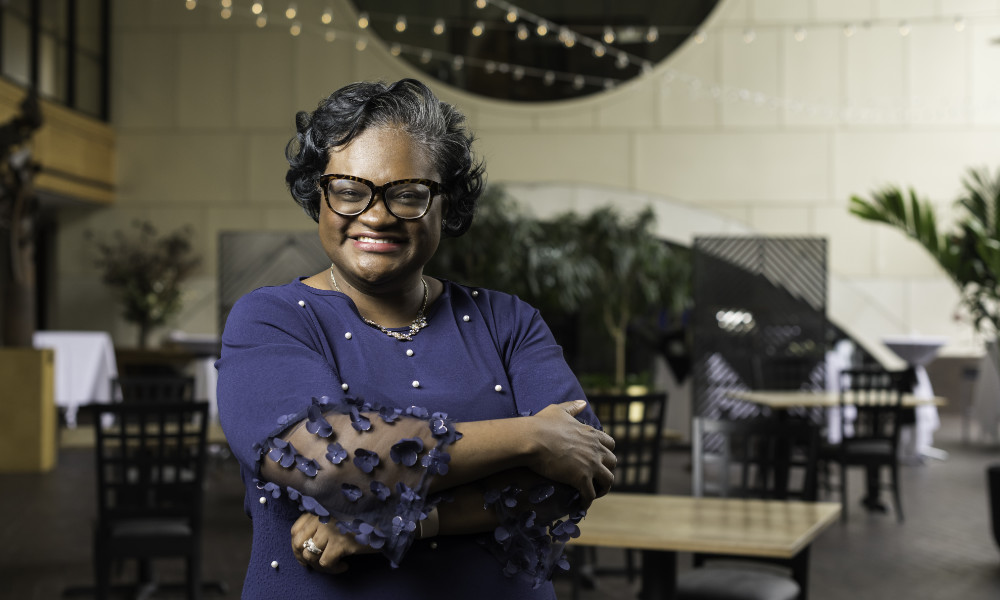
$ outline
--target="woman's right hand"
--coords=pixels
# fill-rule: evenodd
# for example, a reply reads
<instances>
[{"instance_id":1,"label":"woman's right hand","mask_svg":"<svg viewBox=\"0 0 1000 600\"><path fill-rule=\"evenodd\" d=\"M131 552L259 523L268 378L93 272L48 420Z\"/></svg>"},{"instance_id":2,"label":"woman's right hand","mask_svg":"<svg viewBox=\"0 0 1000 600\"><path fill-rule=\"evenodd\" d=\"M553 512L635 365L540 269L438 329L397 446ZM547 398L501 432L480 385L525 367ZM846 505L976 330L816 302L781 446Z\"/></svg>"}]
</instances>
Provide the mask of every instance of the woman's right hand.
<instances>
[{"instance_id":1,"label":"woman's right hand","mask_svg":"<svg viewBox=\"0 0 1000 600\"><path fill-rule=\"evenodd\" d=\"M612 437L606 433L578 421L575 417L587 407L586 401L576 400L548 406L529 419L534 419L535 433L529 467L537 473L554 481L572 486L580 492L582 508L588 508L595 498L602 496L609 491L614 478L616 458L613 452L615 443Z\"/></svg>"}]
</instances>

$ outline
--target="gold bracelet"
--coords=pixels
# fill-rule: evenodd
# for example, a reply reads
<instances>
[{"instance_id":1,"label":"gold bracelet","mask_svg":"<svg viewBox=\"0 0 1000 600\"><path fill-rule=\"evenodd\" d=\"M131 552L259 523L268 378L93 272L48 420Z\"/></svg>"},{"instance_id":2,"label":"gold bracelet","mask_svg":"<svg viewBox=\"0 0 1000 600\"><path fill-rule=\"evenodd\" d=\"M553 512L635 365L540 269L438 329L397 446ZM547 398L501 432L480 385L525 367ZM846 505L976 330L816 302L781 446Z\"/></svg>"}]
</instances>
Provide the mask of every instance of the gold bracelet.
<instances>
[{"instance_id":1,"label":"gold bracelet","mask_svg":"<svg viewBox=\"0 0 1000 600\"><path fill-rule=\"evenodd\" d=\"M436 507L433 507L427 515L427 518L418 522L418 539L426 539L438 535L439 529L439 514Z\"/></svg>"}]
</instances>

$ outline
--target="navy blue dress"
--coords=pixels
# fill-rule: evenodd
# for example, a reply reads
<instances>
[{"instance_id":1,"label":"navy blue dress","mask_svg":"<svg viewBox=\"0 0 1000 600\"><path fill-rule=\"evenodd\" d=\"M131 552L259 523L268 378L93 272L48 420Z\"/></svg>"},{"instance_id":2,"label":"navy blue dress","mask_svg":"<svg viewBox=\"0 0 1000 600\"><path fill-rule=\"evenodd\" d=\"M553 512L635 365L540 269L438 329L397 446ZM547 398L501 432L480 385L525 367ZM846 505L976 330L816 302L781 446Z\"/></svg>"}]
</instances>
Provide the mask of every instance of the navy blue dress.
<instances>
[{"instance_id":1,"label":"navy blue dress","mask_svg":"<svg viewBox=\"0 0 1000 600\"><path fill-rule=\"evenodd\" d=\"M461 442L461 422L527 416L552 404L585 397L553 337L535 309L511 295L444 282L444 292L427 310L428 327L408 341L398 341L364 323L350 298L339 292L314 289L298 282L255 290L236 303L227 319L219 367L218 400L221 425L238 460L246 489L245 508L253 523L253 546L242 598L260 599L281 597L375 599L443 598L554 599L549 577L583 513L572 509L572 493L561 486L488 490L483 502L497 509L502 525L489 534L415 540L414 526L440 498L426 494L431 478L447 471L448 446ZM290 546L290 527L303 510L334 518L383 553L350 557L348 573L336 575L314 572L296 562ZM261 477L260 465L269 459L287 468L290 478L277 482ZM305 427L311 434L305 448L293 448L282 438L295 427ZM580 419L599 427L589 408Z\"/></svg>"}]
</instances>

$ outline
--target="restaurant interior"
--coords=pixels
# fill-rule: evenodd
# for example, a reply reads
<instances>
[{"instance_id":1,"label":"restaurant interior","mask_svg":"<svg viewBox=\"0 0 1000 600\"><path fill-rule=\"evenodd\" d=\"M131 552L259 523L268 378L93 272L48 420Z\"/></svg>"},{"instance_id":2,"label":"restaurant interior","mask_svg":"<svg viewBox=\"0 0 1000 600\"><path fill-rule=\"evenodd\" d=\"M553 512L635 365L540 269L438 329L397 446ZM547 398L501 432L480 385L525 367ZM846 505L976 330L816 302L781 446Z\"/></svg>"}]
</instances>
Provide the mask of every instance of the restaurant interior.
<instances>
[{"instance_id":1,"label":"restaurant interior","mask_svg":"<svg viewBox=\"0 0 1000 600\"><path fill-rule=\"evenodd\" d=\"M331 268L312 220L290 201L285 148L295 131L295 116L350 82L417 78L466 115L489 179L470 234L444 241L424 273L459 283L514 293L539 309L604 427L617 441L618 468L610 494L596 501L565 550L571 568L552 577L558 599L669 599L828 600L882 598L988 600L1000 593L1000 164L1000 0L435 0L10 0L0 3L0 342L0 511L0 599L93 597L102 584L120 598L240 597L251 554L251 532L238 465L218 421L216 365L227 315L243 294ZM106 530L104 444L131 446L124 429L157 430L143 415L161 404L176 410L175 440L193 460L175 472L195 473L193 532L168 556L145 556Z\"/></svg>"}]
</instances>

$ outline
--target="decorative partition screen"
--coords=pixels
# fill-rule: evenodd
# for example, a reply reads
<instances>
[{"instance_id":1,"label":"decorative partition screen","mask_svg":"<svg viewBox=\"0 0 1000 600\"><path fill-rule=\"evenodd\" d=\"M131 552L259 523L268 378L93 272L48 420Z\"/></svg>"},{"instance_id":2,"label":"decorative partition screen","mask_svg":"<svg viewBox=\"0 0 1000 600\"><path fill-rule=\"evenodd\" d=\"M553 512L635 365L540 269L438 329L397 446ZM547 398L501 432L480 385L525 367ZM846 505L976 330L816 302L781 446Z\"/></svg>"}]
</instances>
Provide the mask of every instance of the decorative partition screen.
<instances>
[{"instance_id":1,"label":"decorative partition screen","mask_svg":"<svg viewBox=\"0 0 1000 600\"><path fill-rule=\"evenodd\" d=\"M314 274L329 266L329 261L314 229L300 232L269 232L255 231L221 232L219 236L219 325L220 335L233 304L246 293L262 286L285 284L300 276Z\"/></svg>"},{"instance_id":2,"label":"decorative partition screen","mask_svg":"<svg viewBox=\"0 0 1000 600\"><path fill-rule=\"evenodd\" d=\"M708 416L726 415L736 418L756 415L760 410L757 406L727 397L727 391L754 389L821 389L825 386L826 308L827 282L826 239L817 238L724 237L696 237L693 248L693 414Z\"/></svg>"}]
</instances>

